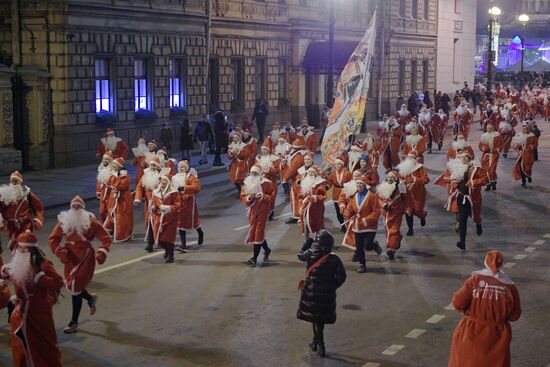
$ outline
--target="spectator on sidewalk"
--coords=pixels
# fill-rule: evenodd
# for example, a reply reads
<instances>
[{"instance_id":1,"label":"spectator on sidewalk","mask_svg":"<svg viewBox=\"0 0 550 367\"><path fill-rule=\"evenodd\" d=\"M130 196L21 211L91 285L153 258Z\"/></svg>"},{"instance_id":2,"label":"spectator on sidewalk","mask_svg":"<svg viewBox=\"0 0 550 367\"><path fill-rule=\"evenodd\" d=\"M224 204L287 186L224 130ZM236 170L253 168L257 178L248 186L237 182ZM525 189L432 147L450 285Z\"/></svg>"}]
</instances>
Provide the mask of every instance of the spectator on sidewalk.
<instances>
[{"instance_id":1,"label":"spectator on sidewalk","mask_svg":"<svg viewBox=\"0 0 550 367\"><path fill-rule=\"evenodd\" d=\"M400 94L396 101L395 106L395 110L400 110L402 105L405 104L405 101L403 96L401 95Z\"/></svg>"},{"instance_id":2,"label":"spectator on sidewalk","mask_svg":"<svg viewBox=\"0 0 550 367\"><path fill-rule=\"evenodd\" d=\"M208 164L207 156L207 152L209 141L213 136L212 127L208 121L207 116L203 113L200 118L197 122L195 126L194 135L194 141L200 143L201 158L199 161L199 165Z\"/></svg>"},{"instance_id":3,"label":"spectator on sidewalk","mask_svg":"<svg viewBox=\"0 0 550 367\"><path fill-rule=\"evenodd\" d=\"M266 102L261 99L256 99L256 105L252 117L252 122L256 121L257 126L259 135L259 139L258 140L259 144L262 144L264 139L264 134L266 119L269 114L268 108Z\"/></svg>"},{"instance_id":4,"label":"spectator on sidewalk","mask_svg":"<svg viewBox=\"0 0 550 367\"><path fill-rule=\"evenodd\" d=\"M407 104L408 109L412 116L416 116L418 109L417 97L415 92L413 92L408 99Z\"/></svg>"},{"instance_id":5,"label":"spectator on sidewalk","mask_svg":"<svg viewBox=\"0 0 550 367\"><path fill-rule=\"evenodd\" d=\"M191 161L191 151L193 148L193 132L191 124L189 118L185 117L181 125L180 130L180 148L182 156L182 160Z\"/></svg>"},{"instance_id":6,"label":"spectator on sidewalk","mask_svg":"<svg viewBox=\"0 0 550 367\"><path fill-rule=\"evenodd\" d=\"M227 141L228 125L226 121L226 116L222 110L217 110L213 117L214 124L213 128L215 141L215 156L213 164L215 166L224 166L221 160L221 154L222 150L227 148Z\"/></svg>"},{"instance_id":7,"label":"spectator on sidewalk","mask_svg":"<svg viewBox=\"0 0 550 367\"><path fill-rule=\"evenodd\" d=\"M433 107L433 103L431 99L429 91L425 91L423 101L424 105L425 104L427 109L431 109Z\"/></svg>"},{"instance_id":8,"label":"spectator on sidewalk","mask_svg":"<svg viewBox=\"0 0 550 367\"><path fill-rule=\"evenodd\" d=\"M160 139L162 143L162 146L166 148L168 150L168 154L171 155L172 147L172 142L174 138L174 135L172 130L165 121L164 123L163 121L160 133Z\"/></svg>"},{"instance_id":9,"label":"spectator on sidewalk","mask_svg":"<svg viewBox=\"0 0 550 367\"><path fill-rule=\"evenodd\" d=\"M451 100L447 93L444 93L441 99L441 107L447 116L448 115L449 115L450 110L450 106L449 104Z\"/></svg>"}]
</instances>

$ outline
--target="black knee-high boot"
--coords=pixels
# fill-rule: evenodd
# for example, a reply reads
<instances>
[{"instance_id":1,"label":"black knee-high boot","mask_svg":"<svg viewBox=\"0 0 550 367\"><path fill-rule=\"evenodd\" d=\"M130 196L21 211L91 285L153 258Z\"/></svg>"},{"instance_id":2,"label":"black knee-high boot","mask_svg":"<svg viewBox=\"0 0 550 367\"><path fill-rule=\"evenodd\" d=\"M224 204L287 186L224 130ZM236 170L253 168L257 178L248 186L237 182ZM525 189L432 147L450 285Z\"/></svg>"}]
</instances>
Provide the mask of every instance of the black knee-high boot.
<instances>
[{"instance_id":1,"label":"black knee-high boot","mask_svg":"<svg viewBox=\"0 0 550 367\"><path fill-rule=\"evenodd\" d=\"M309 346L312 351L317 351L318 349L318 344L317 339L318 341L317 335L317 331L316 324L314 323L312 323L313 333L313 337L312 341Z\"/></svg>"},{"instance_id":2,"label":"black knee-high boot","mask_svg":"<svg viewBox=\"0 0 550 367\"><path fill-rule=\"evenodd\" d=\"M324 340L324 324L320 323L319 323L317 325L316 323L317 329L317 335L318 353L320 357L324 358L326 355Z\"/></svg>"},{"instance_id":3,"label":"black knee-high boot","mask_svg":"<svg viewBox=\"0 0 550 367\"><path fill-rule=\"evenodd\" d=\"M410 236L414 235L413 223L414 223L413 219L413 215L411 215L405 214L406 224L407 222L408 227L408 231L405 235Z\"/></svg>"},{"instance_id":4,"label":"black knee-high boot","mask_svg":"<svg viewBox=\"0 0 550 367\"><path fill-rule=\"evenodd\" d=\"M204 233L201 227L200 227L196 229L198 236L198 244L199 246L203 244L204 242Z\"/></svg>"},{"instance_id":5,"label":"black knee-high boot","mask_svg":"<svg viewBox=\"0 0 550 367\"><path fill-rule=\"evenodd\" d=\"M81 292L80 294L72 296L72 315L70 324L78 324L79 316L81 311L82 305L83 295Z\"/></svg>"},{"instance_id":6,"label":"black knee-high boot","mask_svg":"<svg viewBox=\"0 0 550 367\"><path fill-rule=\"evenodd\" d=\"M187 252L186 247L186 231L182 230L179 230L179 234L181 243L176 249L181 252Z\"/></svg>"}]
</instances>

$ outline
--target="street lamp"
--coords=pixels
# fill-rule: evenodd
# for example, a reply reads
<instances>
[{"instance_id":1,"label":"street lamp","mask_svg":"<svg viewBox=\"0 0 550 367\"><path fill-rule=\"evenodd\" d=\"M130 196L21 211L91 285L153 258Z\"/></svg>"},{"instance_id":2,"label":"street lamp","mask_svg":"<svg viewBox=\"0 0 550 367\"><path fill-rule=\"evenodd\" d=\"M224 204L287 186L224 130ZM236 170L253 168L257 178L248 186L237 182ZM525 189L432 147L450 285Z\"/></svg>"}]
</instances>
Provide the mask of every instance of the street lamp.
<instances>
[{"instance_id":1,"label":"street lamp","mask_svg":"<svg viewBox=\"0 0 550 367\"><path fill-rule=\"evenodd\" d=\"M523 35L520 36L521 44L521 73L523 73L524 69L524 54L525 44L524 46L525 38L525 27L527 23L529 20L529 16L526 14L521 14L518 18L518 20L522 23L523 27Z\"/></svg>"},{"instance_id":2,"label":"street lamp","mask_svg":"<svg viewBox=\"0 0 550 367\"><path fill-rule=\"evenodd\" d=\"M490 18L489 19L489 43L488 52L487 75L487 92L491 94L492 88L493 66L495 61L497 60L496 54L498 53L498 34L500 29L500 25L498 23L498 18L502 13L501 9L496 6L494 6L489 9ZM493 47L495 42L495 38L496 40L495 51L493 51Z\"/></svg>"}]
</instances>

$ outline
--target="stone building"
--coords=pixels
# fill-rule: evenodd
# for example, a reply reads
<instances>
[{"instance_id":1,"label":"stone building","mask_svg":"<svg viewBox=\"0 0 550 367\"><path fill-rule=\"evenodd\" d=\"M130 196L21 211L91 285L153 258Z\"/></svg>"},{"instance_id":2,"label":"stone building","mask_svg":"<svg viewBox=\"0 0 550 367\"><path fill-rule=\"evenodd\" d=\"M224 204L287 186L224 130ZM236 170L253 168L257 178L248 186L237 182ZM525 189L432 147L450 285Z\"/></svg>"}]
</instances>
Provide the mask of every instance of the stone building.
<instances>
[{"instance_id":1,"label":"stone building","mask_svg":"<svg viewBox=\"0 0 550 367\"><path fill-rule=\"evenodd\" d=\"M246 116L251 117L256 98L266 99L270 109L269 122L290 120L296 123L307 114L311 123L317 123L321 107L325 106L328 57L328 9L330 0L212 0L210 28L206 0L11 0L0 2L0 143L1 171L6 172L14 168L37 169L78 166L95 162L94 150L106 127L113 123L117 134L133 146L140 136L158 139L161 122L169 122L177 133L184 109L192 120L218 107L228 112L231 120L239 122ZM394 112L397 95L435 89L437 76L438 0L346 0L345 6L335 6L335 79L368 24L376 5L379 10L378 36L366 119L373 119L380 113Z\"/></svg>"}]
</instances>

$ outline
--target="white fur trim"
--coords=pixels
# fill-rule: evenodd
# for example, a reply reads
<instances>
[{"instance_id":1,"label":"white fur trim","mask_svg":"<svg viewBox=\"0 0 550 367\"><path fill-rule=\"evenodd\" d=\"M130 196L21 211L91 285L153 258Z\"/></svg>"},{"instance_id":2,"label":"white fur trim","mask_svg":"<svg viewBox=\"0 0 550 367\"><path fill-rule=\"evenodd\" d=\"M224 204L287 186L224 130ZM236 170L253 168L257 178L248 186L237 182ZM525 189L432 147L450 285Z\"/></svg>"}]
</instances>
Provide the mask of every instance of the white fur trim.
<instances>
[{"instance_id":1,"label":"white fur trim","mask_svg":"<svg viewBox=\"0 0 550 367\"><path fill-rule=\"evenodd\" d=\"M101 248L101 247L96 250L99 252L101 252L105 254L106 255L108 254L108 250L104 249L106 248Z\"/></svg>"},{"instance_id":2,"label":"white fur trim","mask_svg":"<svg viewBox=\"0 0 550 367\"><path fill-rule=\"evenodd\" d=\"M33 280L34 285L35 284L37 284L40 278L45 275L45 272L43 271L38 272L34 277Z\"/></svg>"}]
</instances>

